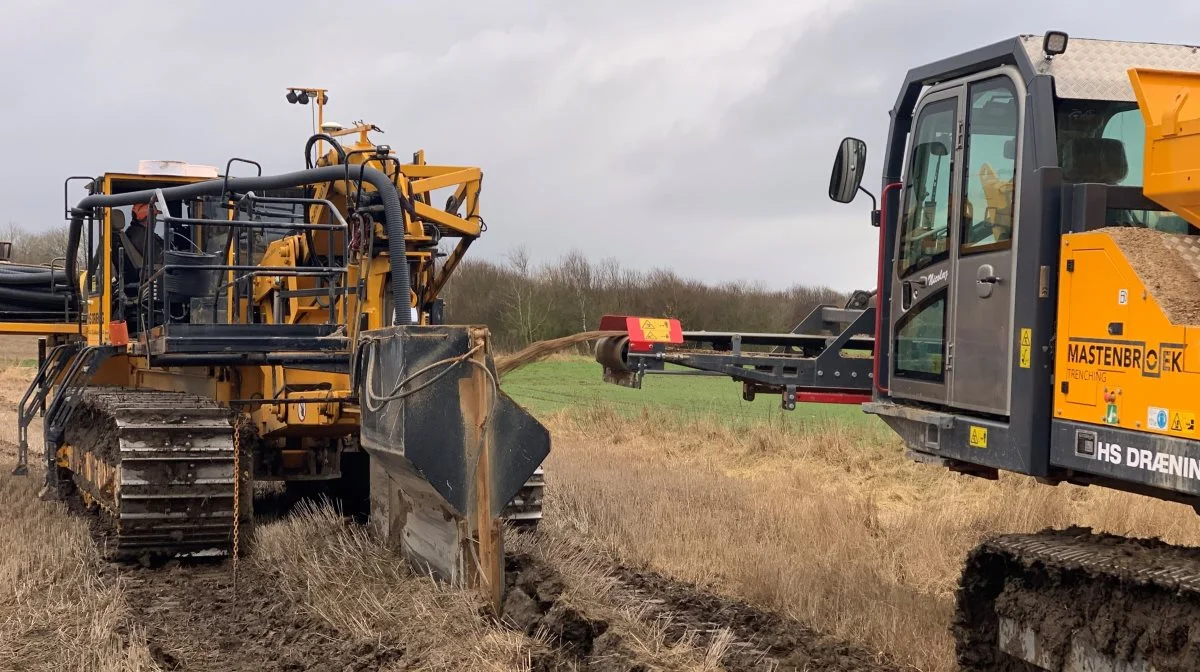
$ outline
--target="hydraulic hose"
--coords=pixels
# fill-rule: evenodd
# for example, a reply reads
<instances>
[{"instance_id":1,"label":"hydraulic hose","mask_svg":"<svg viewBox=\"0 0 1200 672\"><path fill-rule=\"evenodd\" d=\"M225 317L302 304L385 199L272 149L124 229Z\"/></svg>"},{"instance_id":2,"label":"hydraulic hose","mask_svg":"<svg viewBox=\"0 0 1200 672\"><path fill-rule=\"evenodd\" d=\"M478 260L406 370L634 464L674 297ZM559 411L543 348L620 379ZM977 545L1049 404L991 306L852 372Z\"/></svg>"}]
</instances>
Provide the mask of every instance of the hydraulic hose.
<instances>
[{"instance_id":1,"label":"hydraulic hose","mask_svg":"<svg viewBox=\"0 0 1200 672\"><path fill-rule=\"evenodd\" d=\"M313 146L317 141L322 140L330 143L339 156L339 164L343 165L347 164L347 155L344 149L336 139L329 135L324 133L317 133L310 137L306 143L304 151L306 168L312 169L315 166L310 153Z\"/></svg>"},{"instance_id":2,"label":"hydraulic hose","mask_svg":"<svg viewBox=\"0 0 1200 672\"><path fill-rule=\"evenodd\" d=\"M392 325L411 325L409 270L406 255L405 232L405 206L395 185L381 170L366 167L361 173L362 179L376 188L383 202L388 243L394 310ZM193 199L203 196L220 196L227 187L231 192L243 193L255 190L264 191L346 179L346 166L334 165L271 176L222 178L162 189L162 193L168 201ZM124 206L148 202L154 197L156 190L142 190L134 192L110 195L90 195L80 200L72 210L66 258L66 271L69 278L77 277L76 259L82 232L84 219L92 208ZM78 291L72 282L73 293Z\"/></svg>"}]
</instances>

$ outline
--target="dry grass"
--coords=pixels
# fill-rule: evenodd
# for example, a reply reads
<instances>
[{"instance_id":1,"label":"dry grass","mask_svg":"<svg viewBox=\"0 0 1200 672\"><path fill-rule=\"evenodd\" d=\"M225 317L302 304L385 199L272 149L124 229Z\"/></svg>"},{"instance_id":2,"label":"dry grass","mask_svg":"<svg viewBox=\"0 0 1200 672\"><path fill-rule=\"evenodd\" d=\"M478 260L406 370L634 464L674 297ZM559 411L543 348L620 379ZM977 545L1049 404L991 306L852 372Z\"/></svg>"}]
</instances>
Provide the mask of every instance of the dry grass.
<instances>
[{"instance_id":1,"label":"dry grass","mask_svg":"<svg viewBox=\"0 0 1200 672\"><path fill-rule=\"evenodd\" d=\"M630 421L602 408L555 416L550 423L556 442L547 469L550 481L547 523L559 533L592 540L597 552L614 553L627 562L646 565L786 613L822 630L889 654L900 662L922 670L952 670L952 645L947 631L959 568L966 551L987 535L1079 523L1118 533L1164 537L1174 542L1200 544L1194 513L1187 507L1097 488L1042 486L1027 478L1012 476L989 482L905 461L898 440L879 427L837 425L792 429L764 425L744 430L658 418Z\"/></svg>"},{"instance_id":2,"label":"dry grass","mask_svg":"<svg viewBox=\"0 0 1200 672\"><path fill-rule=\"evenodd\" d=\"M0 537L3 541L0 563L0 670L84 670L105 672L159 670L152 660L143 635L132 622L119 580L113 575L101 576L102 563L84 519L70 516L63 505L38 501L36 494L43 478L35 464L26 478L8 474L17 454L11 441L16 414L6 408L0 412L0 506ZM0 373L0 398L8 400L19 386L23 391L23 374Z\"/></svg>"},{"instance_id":3,"label":"dry grass","mask_svg":"<svg viewBox=\"0 0 1200 672\"><path fill-rule=\"evenodd\" d=\"M471 593L453 589L416 575L365 528L347 527L336 513L328 508L307 507L282 521L258 528L253 561L261 568L276 575L282 591L293 601L349 637L403 650L403 655L390 669L507 671L528 669L530 653L539 643L515 632L495 626L481 615L481 605Z\"/></svg>"},{"instance_id":4,"label":"dry grass","mask_svg":"<svg viewBox=\"0 0 1200 672\"><path fill-rule=\"evenodd\" d=\"M36 361L37 355L37 338L32 336L0 335L0 368L16 367L23 362Z\"/></svg>"}]
</instances>

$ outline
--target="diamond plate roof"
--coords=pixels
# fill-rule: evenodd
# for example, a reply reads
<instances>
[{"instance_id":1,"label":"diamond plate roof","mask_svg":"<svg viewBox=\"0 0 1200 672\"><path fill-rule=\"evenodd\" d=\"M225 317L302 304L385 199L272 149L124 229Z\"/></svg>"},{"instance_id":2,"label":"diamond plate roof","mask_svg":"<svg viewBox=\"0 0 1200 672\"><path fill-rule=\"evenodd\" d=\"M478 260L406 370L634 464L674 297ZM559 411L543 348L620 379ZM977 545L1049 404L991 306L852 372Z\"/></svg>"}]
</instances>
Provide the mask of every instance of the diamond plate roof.
<instances>
[{"instance_id":1,"label":"diamond plate roof","mask_svg":"<svg viewBox=\"0 0 1200 672\"><path fill-rule=\"evenodd\" d=\"M1200 279L1200 242L1197 236L1174 234L1163 234L1162 239L1165 245L1171 250L1175 252L1184 263Z\"/></svg>"},{"instance_id":2,"label":"diamond plate roof","mask_svg":"<svg viewBox=\"0 0 1200 672\"><path fill-rule=\"evenodd\" d=\"M1043 36L1024 35L1019 38L1036 70L1054 76L1056 92L1060 98L1123 101L1136 101L1128 77L1127 70L1134 67L1189 71L1200 71L1200 47L1195 46L1098 40L1070 37L1066 51L1047 62L1042 51Z\"/></svg>"}]
</instances>

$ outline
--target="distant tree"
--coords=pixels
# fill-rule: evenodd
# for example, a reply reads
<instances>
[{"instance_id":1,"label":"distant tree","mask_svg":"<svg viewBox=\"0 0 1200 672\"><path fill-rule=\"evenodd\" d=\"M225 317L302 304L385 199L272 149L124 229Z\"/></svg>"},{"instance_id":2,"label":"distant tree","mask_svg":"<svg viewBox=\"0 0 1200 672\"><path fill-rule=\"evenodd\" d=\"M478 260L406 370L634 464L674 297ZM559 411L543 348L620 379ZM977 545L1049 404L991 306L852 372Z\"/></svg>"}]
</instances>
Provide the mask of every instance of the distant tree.
<instances>
[{"instance_id":1,"label":"distant tree","mask_svg":"<svg viewBox=\"0 0 1200 672\"><path fill-rule=\"evenodd\" d=\"M604 314L629 314L679 318L687 329L702 330L788 332L819 304L842 305L847 296L830 288L797 285L784 290L769 290L760 284L728 282L716 286L681 277L669 268L641 272L622 267L615 259L589 261L580 251L573 251L552 263L537 265L524 247L512 251L503 264L472 259L463 262L445 290L448 322L488 325L499 348L515 349L536 341L595 328Z\"/></svg>"}]
</instances>

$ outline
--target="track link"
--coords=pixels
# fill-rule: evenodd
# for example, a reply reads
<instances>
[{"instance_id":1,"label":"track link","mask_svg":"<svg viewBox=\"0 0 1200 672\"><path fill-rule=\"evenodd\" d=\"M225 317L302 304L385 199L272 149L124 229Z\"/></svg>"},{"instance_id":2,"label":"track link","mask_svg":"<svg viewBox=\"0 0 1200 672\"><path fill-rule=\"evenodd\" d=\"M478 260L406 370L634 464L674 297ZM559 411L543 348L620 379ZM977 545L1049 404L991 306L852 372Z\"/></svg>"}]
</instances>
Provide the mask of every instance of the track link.
<instances>
[{"instance_id":1,"label":"track link","mask_svg":"<svg viewBox=\"0 0 1200 672\"><path fill-rule=\"evenodd\" d=\"M1133 672L1162 672L1200 669L1200 549L1179 547L1158 541L1094 534L1084 527L1026 535L1009 535L985 541L970 554L958 590L954 629L958 661L963 670L1027 670Z\"/></svg>"},{"instance_id":2,"label":"track link","mask_svg":"<svg viewBox=\"0 0 1200 672\"><path fill-rule=\"evenodd\" d=\"M77 406L64 438L70 448L69 464L73 480L87 502L99 506L105 530L107 552L115 558L230 550L234 517L234 444L230 412L208 399L180 393L106 388L84 388L73 401Z\"/></svg>"}]
</instances>

